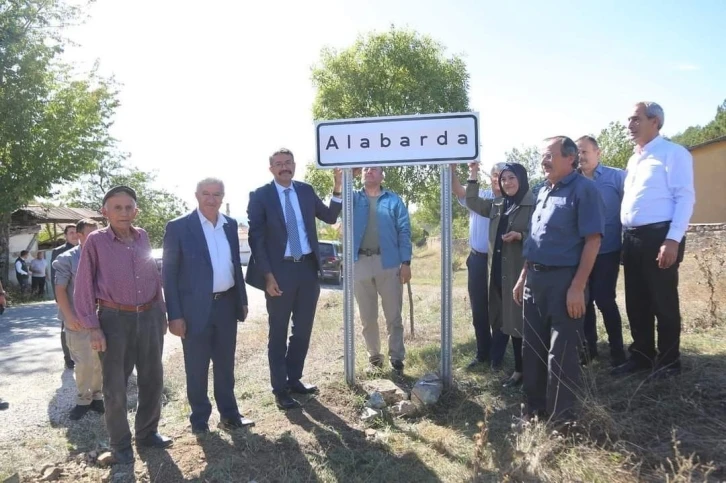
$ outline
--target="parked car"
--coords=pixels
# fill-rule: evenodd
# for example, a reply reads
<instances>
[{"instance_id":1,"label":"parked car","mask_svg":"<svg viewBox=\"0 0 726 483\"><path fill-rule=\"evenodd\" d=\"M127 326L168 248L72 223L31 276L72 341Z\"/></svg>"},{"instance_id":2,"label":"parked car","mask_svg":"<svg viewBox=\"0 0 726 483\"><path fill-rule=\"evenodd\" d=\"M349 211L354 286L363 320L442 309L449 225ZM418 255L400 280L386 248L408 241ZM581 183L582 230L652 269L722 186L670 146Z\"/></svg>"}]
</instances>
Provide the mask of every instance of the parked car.
<instances>
[{"instance_id":1,"label":"parked car","mask_svg":"<svg viewBox=\"0 0 726 483\"><path fill-rule=\"evenodd\" d=\"M342 263L343 248L340 242L335 241L321 240L319 244L322 272L322 280L331 280L338 284L342 284L342 272L343 268Z\"/></svg>"}]
</instances>

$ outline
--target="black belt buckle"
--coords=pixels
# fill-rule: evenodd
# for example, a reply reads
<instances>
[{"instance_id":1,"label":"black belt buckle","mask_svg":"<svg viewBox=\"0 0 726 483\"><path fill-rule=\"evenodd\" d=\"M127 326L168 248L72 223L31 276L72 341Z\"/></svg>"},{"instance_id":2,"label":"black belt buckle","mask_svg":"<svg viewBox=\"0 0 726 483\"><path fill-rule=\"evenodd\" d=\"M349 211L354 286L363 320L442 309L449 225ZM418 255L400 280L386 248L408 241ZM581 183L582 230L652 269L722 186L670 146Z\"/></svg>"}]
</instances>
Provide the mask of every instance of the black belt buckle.
<instances>
[{"instance_id":1,"label":"black belt buckle","mask_svg":"<svg viewBox=\"0 0 726 483\"><path fill-rule=\"evenodd\" d=\"M298 259L297 259L292 256L287 256L282 259L285 261L291 261L295 263L299 263L306 260L310 255L309 252L308 254L304 254Z\"/></svg>"},{"instance_id":2,"label":"black belt buckle","mask_svg":"<svg viewBox=\"0 0 726 483\"><path fill-rule=\"evenodd\" d=\"M534 272L541 272L548 271L552 268L551 267L544 265L536 263L531 263L530 266Z\"/></svg>"},{"instance_id":3,"label":"black belt buckle","mask_svg":"<svg viewBox=\"0 0 726 483\"><path fill-rule=\"evenodd\" d=\"M216 292L218 293L213 293L213 300L218 300L222 298L226 293L227 292Z\"/></svg>"},{"instance_id":4,"label":"black belt buckle","mask_svg":"<svg viewBox=\"0 0 726 483\"><path fill-rule=\"evenodd\" d=\"M358 253L360 254L358 255L362 255L370 257L371 256L380 254L380 249L376 250L364 249L360 249Z\"/></svg>"}]
</instances>

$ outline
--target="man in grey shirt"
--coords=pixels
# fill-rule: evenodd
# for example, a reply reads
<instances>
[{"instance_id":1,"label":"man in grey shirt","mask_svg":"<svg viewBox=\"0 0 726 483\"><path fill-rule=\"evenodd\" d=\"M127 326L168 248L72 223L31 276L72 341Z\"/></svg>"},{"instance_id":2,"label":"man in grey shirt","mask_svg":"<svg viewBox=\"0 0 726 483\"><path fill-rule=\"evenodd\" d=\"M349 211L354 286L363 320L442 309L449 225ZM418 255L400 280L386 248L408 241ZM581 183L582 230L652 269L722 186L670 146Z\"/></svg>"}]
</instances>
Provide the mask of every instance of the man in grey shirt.
<instances>
[{"instance_id":1,"label":"man in grey shirt","mask_svg":"<svg viewBox=\"0 0 726 483\"><path fill-rule=\"evenodd\" d=\"M77 389L76 405L69 414L69 420L80 420L90 409L99 413L105 413L102 390L102 375L100 358L91 347L90 340L90 331L84 330L78 321L75 311L73 301L74 282L81 254L82 247L88 235L99 228L98 223L91 219L83 219L76 224L76 231L79 237L79 244L73 248L62 253L53 261L52 265L55 272L55 292L59 309L58 317L63 322L66 333L66 341L72 358L75 363L74 370Z\"/></svg>"}]
</instances>

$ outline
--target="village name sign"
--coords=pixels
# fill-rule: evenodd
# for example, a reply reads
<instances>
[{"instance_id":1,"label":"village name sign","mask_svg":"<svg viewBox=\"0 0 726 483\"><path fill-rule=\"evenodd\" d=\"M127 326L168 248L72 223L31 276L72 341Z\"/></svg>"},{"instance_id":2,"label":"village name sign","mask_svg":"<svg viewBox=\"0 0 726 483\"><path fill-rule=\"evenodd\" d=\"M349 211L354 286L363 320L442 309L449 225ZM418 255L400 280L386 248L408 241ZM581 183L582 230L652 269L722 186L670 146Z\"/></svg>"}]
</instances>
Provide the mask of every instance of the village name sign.
<instances>
[{"instance_id":1,"label":"village name sign","mask_svg":"<svg viewBox=\"0 0 726 483\"><path fill-rule=\"evenodd\" d=\"M362 167L369 165L398 165L443 164L458 162L479 161L480 151L478 112L436 114L348 119L329 121L316 121L317 167L324 168Z\"/></svg>"}]
</instances>

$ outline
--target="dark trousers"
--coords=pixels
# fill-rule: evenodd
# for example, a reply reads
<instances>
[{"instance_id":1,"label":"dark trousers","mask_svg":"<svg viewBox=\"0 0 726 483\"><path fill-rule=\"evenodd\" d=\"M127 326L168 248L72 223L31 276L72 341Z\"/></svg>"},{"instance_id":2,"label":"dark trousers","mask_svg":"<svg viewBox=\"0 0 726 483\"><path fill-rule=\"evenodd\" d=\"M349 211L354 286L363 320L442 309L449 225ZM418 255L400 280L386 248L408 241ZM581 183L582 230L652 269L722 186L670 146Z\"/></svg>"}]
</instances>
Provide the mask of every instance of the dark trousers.
<instances>
[{"instance_id":1,"label":"dark trousers","mask_svg":"<svg viewBox=\"0 0 726 483\"><path fill-rule=\"evenodd\" d=\"M41 297L45 295L45 289L46 277L37 277L33 276L31 284L31 293L35 295L41 296Z\"/></svg>"},{"instance_id":2,"label":"dark trousers","mask_svg":"<svg viewBox=\"0 0 726 483\"><path fill-rule=\"evenodd\" d=\"M208 376L210 360L213 364L214 398L221 417L227 419L237 419L240 415L234 393L234 363L237 331L236 306L233 289L224 296L213 301L210 319L202 332L187 336L182 340L186 373L187 395L191 410L190 421L193 426L207 424L212 408L208 395Z\"/></svg>"},{"instance_id":3,"label":"dark trousers","mask_svg":"<svg viewBox=\"0 0 726 483\"><path fill-rule=\"evenodd\" d=\"M601 313L608 337L611 354L623 353L622 321L616 298L617 283L620 267L620 251L598 255L589 279L590 296L586 308L584 323L584 334L588 347L592 350L596 350L598 337L597 332L595 304Z\"/></svg>"},{"instance_id":4,"label":"dark trousers","mask_svg":"<svg viewBox=\"0 0 726 483\"><path fill-rule=\"evenodd\" d=\"M510 336L501 331L501 329L492 327L491 342L491 355L492 367L497 368L501 366L505 355ZM515 369L516 372L522 372L522 338L518 337L512 337L512 345L514 353ZM503 302L501 281L496 281L492 275L491 285L492 289L491 293L493 299L495 296L500 309L498 317L504 316L501 310ZM496 326L501 327L501 320ZM495 324L494 319L490 323Z\"/></svg>"},{"instance_id":5,"label":"dark trousers","mask_svg":"<svg viewBox=\"0 0 726 483\"><path fill-rule=\"evenodd\" d=\"M488 287L488 255L471 251L466 262L468 273L468 289L474 329L477 347L477 353L476 358L480 361L488 362L490 359L490 354L492 339L491 331L489 322Z\"/></svg>"},{"instance_id":6,"label":"dark trousers","mask_svg":"<svg viewBox=\"0 0 726 483\"><path fill-rule=\"evenodd\" d=\"M20 289L21 293L23 293L27 290L28 286L28 280L29 276L28 275L24 275L16 274L17 279Z\"/></svg>"},{"instance_id":7,"label":"dark trousers","mask_svg":"<svg viewBox=\"0 0 726 483\"><path fill-rule=\"evenodd\" d=\"M274 275L282 293L282 296L272 297L266 293L266 302L269 322L268 355L272 388L274 393L279 394L287 391L287 383L299 381L302 377L305 360L308 350L320 289L317 273L317 266L314 259L309 258L299 262L284 262L282 271ZM288 344L288 327L292 318L292 329Z\"/></svg>"},{"instance_id":8,"label":"dark trousers","mask_svg":"<svg viewBox=\"0 0 726 483\"><path fill-rule=\"evenodd\" d=\"M73 366L74 362L71 357L70 351L67 344L66 337L66 332L63 321L61 321L61 332L60 336L62 349L64 355L64 359L66 366Z\"/></svg>"},{"instance_id":9,"label":"dark trousers","mask_svg":"<svg viewBox=\"0 0 726 483\"><path fill-rule=\"evenodd\" d=\"M669 228L667 225L659 228L642 227L632 230L626 230L624 237L623 256L626 306L633 342L629 349L632 358L645 366L679 364L681 323L678 289L678 268L683 259L685 248L685 236L679 245L677 262L667 269L659 269L656 258ZM658 337L656 354L655 331L655 323L656 317Z\"/></svg>"},{"instance_id":10,"label":"dark trousers","mask_svg":"<svg viewBox=\"0 0 726 483\"><path fill-rule=\"evenodd\" d=\"M135 435L137 440L142 439L157 431L161 410L161 398L163 386L163 375L162 358L164 329L165 325L161 308L155 307L142 313L127 312L104 308L99 309L100 326L106 338L107 350L100 353L103 377L103 391L105 407L105 420L111 447L116 450L129 447L131 443L131 435L127 418L127 381L135 366L137 373L138 399L135 421Z\"/></svg>"},{"instance_id":11,"label":"dark trousers","mask_svg":"<svg viewBox=\"0 0 726 483\"><path fill-rule=\"evenodd\" d=\"M529 412L547 412L555 419L570 419L574 417L574 407L581 374L579 348L582 344L580 337L583 325L583 318L572 319L567 312L566 294L574 276L577 267L564 267L538 272L528 269L524 292L523 383L526 394ZM587 288L584 295L587 301Z\"/></svg>"}]
</instances>

